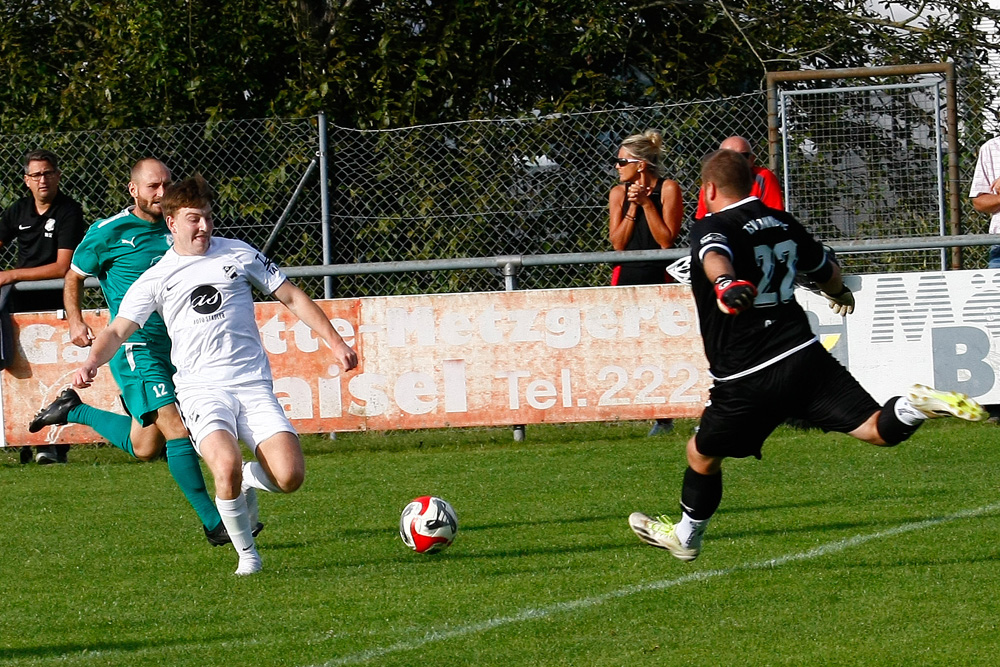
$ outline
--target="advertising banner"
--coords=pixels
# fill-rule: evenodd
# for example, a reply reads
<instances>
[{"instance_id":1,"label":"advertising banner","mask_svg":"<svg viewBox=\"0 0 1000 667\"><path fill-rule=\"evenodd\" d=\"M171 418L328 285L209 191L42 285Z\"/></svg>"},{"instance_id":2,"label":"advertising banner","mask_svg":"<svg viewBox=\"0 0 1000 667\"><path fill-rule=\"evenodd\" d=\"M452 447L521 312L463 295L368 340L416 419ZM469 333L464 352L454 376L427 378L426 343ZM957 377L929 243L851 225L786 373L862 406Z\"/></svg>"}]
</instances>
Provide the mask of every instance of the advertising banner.
<instances>
[{"instance_id":1,"label":"advertising banner","mask_svg":"<svg viewBox=\"0 0 1000 667\"><path fill-rule=\"evenodd\" d=\"M796 296L807 309L814 329L826 346L880 402L904 392L913 383L927 384L941 389L961 391L985 404L1000 404L1000 388L996 385L1000 368L1000 271L984 269L960 271L872 275L848 277L846 282L855 293L857 306L852 316L838 317L829 310L823 297L798 290Z\"/></svg>"},{"instance_id":2,"label":"advertising banner","mask_svg":"<svg viewBox=\"0 0 1000 667\"><path fill-rule=\"evenodd\" d=\"M275 392L296 428L303 433L372 429L379 430L698 416L710 385L689 288L679 285L642 286L339 299L319 302L340 334L359 352L360 367L346 374L333 362L324 343L278 302L257 304L257 323L272 366ZM47 427L37 434L26 433L31 416L66 387L88 351L69 343L68 325L51 314L18 314L15 318L18 361L2 375L4 435L6 445L97 441L99 436L83 426ZM110 373L103 367L93 387L79 392L85 402L122 413ZM85 317L95 332L106 326L106 311L88 311Z\"/></svg>"},{"instance_id":3,"label":"advertising banner","mask_svg":"<svg viewBox=\"0 0 1000 667\"><path fill-rule=\"evenodd\" d=\"M683 284L342 299L319 302L338 331L360 354L359 368L344 374L311 331L278 303L257 303L257 323L272 365L275 392L296 428L302 433L644 419L699 416L710 385L690 289ZM858 299L855 313L844 318L833 314L823 297L800 289L796 293L821 341L881 403L916 382L961 391L984 403L1000 403L1000 270L965 271L854 276L846 279ZM19 357L0 382L4 445L93 442L100 438L84 426L49 427L32 436L25 429L33 414L65 388L88 351L70 344L67 324L51 314L22 314L14 316ZM80 392L85 402L122 413L111 375L104 367L93 387ZM87 311L86 318L95 332L106 326L106 311Z\"/></svg>"}]
</instances>

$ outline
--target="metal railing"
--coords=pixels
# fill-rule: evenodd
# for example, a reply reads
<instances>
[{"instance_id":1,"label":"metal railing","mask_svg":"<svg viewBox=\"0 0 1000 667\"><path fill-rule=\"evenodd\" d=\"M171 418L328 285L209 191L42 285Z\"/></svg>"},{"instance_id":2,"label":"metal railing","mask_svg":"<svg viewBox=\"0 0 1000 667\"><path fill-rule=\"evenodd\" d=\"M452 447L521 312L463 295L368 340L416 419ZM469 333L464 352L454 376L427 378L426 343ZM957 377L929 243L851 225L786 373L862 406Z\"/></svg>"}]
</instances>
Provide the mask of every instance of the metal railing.
<instances>
[{"instance_id":1,"label":"metal railing","mask_svg":"<svg viewBox=\"0 0 1000 667\"><path fill-rule=\"evenodd\" d=\"M577 265L615 264L655 260L671 262L691 254L689 249L682 248L663 250L622 251L526 255L507 255L487 257L361 263L322 266L283 267L283 272L290 278L312 278L332 276L357 276L402 273L479 270L492 271L504 276L519 276L525 269ZM827 244L841 256L869 252L989 246L997 244L998 237L993 234L889 239L863 239ZM19 283L15 287L20 290L60 289L64 283L61 279ZM95 278L89 278L84 283L85 287L95 288L100 286Z\"/></svg>"}]
</instances>

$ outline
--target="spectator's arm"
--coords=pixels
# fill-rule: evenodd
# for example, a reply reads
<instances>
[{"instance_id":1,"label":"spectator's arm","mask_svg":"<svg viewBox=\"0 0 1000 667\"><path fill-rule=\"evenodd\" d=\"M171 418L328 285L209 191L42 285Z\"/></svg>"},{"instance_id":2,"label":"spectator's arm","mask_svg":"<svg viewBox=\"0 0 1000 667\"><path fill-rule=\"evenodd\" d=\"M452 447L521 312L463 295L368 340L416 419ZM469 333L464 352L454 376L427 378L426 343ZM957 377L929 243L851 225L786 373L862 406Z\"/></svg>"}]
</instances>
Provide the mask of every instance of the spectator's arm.
<instances>
[{"instance_id":1,"label":"spectator's arm","mask_svg":"<svg viewBox=\"0 0 1000 667\"><path fill-rule=\"evenodd\" d=\"M674 240L680 231L683 213L682 197L678 182L671 180L665 180L661 189L661 197L662 209L658 210L647 197L643 203L644 210L648 226L653 237L663 249L674 247Z\"/></svg>"},{"instance_id":2,"label":"spectator's arm","mask_svg":"<svg viewBox=\"0 0 1000 667\"><path fill-rule=\"evenodd\" d=\"M984 193L977 196L972 199L973 206L977 211L991 215L1000 212L1000 195L991 193Z\"/></svg>"},{"instance_id":3,"label":"spectator's arm","mask_svg":"<svg viewBox=\"0 0 1000 667\"><path fill-rule=\"evenodd\" d=\"M73 253L73 249L58 249L57 260L53 263L27 268L18 268L0 272L0 285L12 284L19 282L63 278L69 269Z\"/></svg>"},{"instance_id":4,"label":"spectator's arm","mask_svg":"<svg viewBox=\"0 0 1000 667\"><path fill-rule=\"evenodd\" d=\"M614 249L618 251L624 250L634 230L635 216L637 206L633 201L623 216L622 207L625 200L628 184L623 184L614 187L611 191L609 197L609 213L610 217L609 238Z\"/></svg>"}]
</instances>

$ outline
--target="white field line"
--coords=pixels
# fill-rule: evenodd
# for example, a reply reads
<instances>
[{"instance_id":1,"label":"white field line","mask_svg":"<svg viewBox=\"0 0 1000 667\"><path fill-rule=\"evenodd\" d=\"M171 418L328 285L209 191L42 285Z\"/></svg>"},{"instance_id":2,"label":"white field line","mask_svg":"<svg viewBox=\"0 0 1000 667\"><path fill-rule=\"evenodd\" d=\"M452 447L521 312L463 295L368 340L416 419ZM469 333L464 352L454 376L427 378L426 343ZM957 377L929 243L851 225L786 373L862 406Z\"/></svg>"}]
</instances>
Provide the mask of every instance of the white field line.
<instances>
[{"instance_id":1,"label":"white field line","mask_svg":"<svg viewBox=\"0 0 1000 667\"><path fill-rule=\"evenodd\" d=\"M385 646L376 647L325 662L319 667L330 667L361 663L395 653L412 650L431 643L489 631L496 628L521 622L548 617L556 614L594 607L610 601L642 593L662 590L693 582L697 582L745 571L775 568L790 563L808 560L835 553L869 542L929 528L943 524L992 512L1000 509L1000 502L978 508L965 510L943 517L904 524L879 532L856 536L825 544L806 551L722 569L700 571L679 577L629 586L603 594L524 610L514 615L498 617L470 624L430 632L421 637L409 639ZM665 552L664 558L671 558Z\"/></svg>"}]
</instances>

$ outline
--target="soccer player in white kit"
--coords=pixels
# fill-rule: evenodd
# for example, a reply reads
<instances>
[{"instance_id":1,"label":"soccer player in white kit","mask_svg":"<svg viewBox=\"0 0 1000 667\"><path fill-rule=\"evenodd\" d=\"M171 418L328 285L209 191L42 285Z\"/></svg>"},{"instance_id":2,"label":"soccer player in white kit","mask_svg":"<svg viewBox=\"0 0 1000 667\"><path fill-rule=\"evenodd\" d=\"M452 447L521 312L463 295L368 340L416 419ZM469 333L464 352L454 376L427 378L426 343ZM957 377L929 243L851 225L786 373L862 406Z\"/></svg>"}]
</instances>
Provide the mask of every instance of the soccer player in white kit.
<instances>
[{"instance_id":1,"label":"soccer player in white kit","mask_svg":"<svg viewBox=\"0 0 1000 667\"><path fill-rule=\"evenodd\" d=\"M237 575L255 574L263 567L250 530L257 520L256 489L289 494L301 486L306 468L298 437L274 394L270 367L256 324L251 286L274 296L327 343L335 361L347 371L357 366L357 354L343 341L319 306L304 292L292 284L272 262L247 243L212 236L211 188L197 175L168 187L160 202L174 242L163 258L130 286L113 321L96 337L87 360L75 373L73 385L79 388L90 386L99 366L109 361L122 343L156 311L163 316L172 344L171 360L177 370L174 379L179 407L197 450L209 467L215 481L217 507L239 557ZM238 437L251 449L258 461L243 462Z\"/></svg>"}]
</instances>

